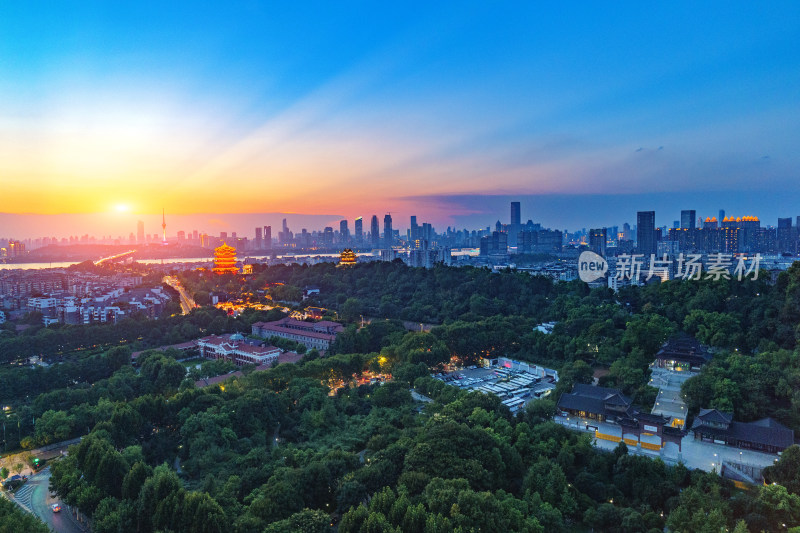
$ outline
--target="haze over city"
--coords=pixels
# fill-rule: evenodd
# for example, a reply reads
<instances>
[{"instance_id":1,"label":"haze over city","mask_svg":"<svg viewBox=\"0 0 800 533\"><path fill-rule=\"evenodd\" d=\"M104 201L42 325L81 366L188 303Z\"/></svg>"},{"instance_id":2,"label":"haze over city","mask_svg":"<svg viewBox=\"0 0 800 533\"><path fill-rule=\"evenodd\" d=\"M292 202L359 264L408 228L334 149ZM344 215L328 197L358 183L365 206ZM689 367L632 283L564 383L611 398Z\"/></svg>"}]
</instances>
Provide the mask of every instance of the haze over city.
<instances>
[{"instance_id":1,"label":"haze over city","mask_svg":"<svg viewBox=\"0 0 800 533\"><path fill-rule=\"evenodd\" d=\"M191 4L142 2L124 7L84 1L35 9L29 4L4 4L0 15L0 170L3 212L25 217L3 217L3 227L18 237L53 234L53 228L76 227L73 233L128 234L137 220L150 216L155 231L163 207L171 217L204 214L204 230L215 230L213 219L243 233L256 224L220 219L219 214L291 213L316 216L308 226L321 227L339 219L391 212L402 226L414 214L439 226L481 227L506 216L508 199L522 200L523 216L560 229L632 222L637 209L657 209L659 224L668 224L686 207L708 216L720 209L758 216L773 225L778 216L793 216L800 194L796 141L800 120L796 89L800 80L799 5L788 2L771 4L768 10L745 4L720 10L711 6L583 6L579 8L469 4L451 7L425 4L264 6L253 3L212 8Z\"/></svg>"}]
</instances>

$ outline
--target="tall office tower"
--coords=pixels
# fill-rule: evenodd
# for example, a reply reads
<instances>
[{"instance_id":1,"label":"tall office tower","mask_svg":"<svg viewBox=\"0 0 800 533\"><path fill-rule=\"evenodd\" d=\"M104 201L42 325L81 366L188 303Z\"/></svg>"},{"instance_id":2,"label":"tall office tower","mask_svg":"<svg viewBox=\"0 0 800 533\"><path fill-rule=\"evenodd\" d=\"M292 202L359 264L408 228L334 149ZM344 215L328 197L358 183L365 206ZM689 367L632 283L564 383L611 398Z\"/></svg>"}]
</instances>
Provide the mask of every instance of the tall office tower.
<instances>
[{"instance_id":1,"label":"tall office tower","mask_svg":"<svg viewBox=\"0 0 800 533\"><path fill-rule=\"evenodd\" d=\"M680 228L681 222L682 221L676 220L674 221L673 222L673 229L675 229Z\"/></svg>"},{"instance_id":2,"label":"tall office tower","mask_svg":"<svg viewBox=\"0 0 800 533\"><path fill-rule=\"evenodd\" d=\"M508 241L510 246L517 246L517 236L521 229L521 219L520 202L511 202L510 207L510 220L509 237Z\"/></svg>"},{"instance_id":3,"label":"tall office tower","mask_svg":"<svg viewBox=\"0 0 800 533\"><path fill-rule=\"evenodd\" d=\"M409 246L412 248L419 248L422 239L421 234L421 228L417 225L417 216L410 216L410 226L408 234L409 240Z\"/></svg>"},{"instance_id":4,"label":"tall office tower","mask_svg":"<svg viewBox=\"0 0 800 533\"><path fill-rule=\"evenodd\" d=\"M196 229L192 231L192 240L196 246L197 242L198 244L198 229L197 231Z\"/></svg>"},{"instance_id":5,"label":"tall office tower","mask_svg":"<svg viewBox=\"0 0 800 533\"><path fill-rule=\"evenodd\" d=\"M255 230L255 236L254 249L257 250L261 250L263 246L262 241L262 227L256 227Z\"/></svg>"},{"instance_id":6,"label":"tall office tower","mask_svg":"<svg viewBox=\"0 0 800 533\"><path fill-rule=\"evenodd\" d=\"M590 250L604 257L606 253L607 231L607 228L589 229L589 246Z\"/></svg>"},{"instance_id":7,"label":"tall office tower","mask_svg":"<svg viewBox=\"0 0 800 533\"><path fill-rule=\"evenodd\" d=\"M519 226L521 223L521 219L520 202L511 202L511 206L510 211L511 214L510 219L511 224Z\"/></svg>"},{"instance_id":8,"label":"tall office tower","mask_svg":"<svg viewBox=\"0 0 800 533\"><path fill-rule=\"evenodd\" d=\"M386 248L390 248L393 244L393 238L392 219L391 214L386 214L384 218L384 240Z\"/></svg>"},{"instance_id":9,"label":"tall office tower","mask_svg":"<svg viewBox=\"0 0 800 533\"><path fill-rule=\"evenodd\" d=\"M162 223L163 239L163 243L167 243L166 231L165 212L163 208L162 209Z\"/></svg>"},{"instance_id":10,"label":"tall office tower","mask_svg":"<svg viewBox=\"0 0 800 533\"><path fill-rule=\"evenodd\" d=\"M430 248L433 244L434 236L434 232L431 223L424 223L419 231L421 238L423 248Z\"/></svg>"},{"instance_id":11,"label":"tall office tower","mask_svg":"<svg viewBox=\"0 0 800 533\"><path fill-rule=\"evenodd\" d=\"M225 241L226 241L228 237L228 233L226 232L220 232L219 237L220 240Z\"/></svg>"},{"instance_id":12,"label":"tall office tower","mask_svg":"<svg viewBox=\"0 0 800 533\"><path fill-rule=\"evenodd\" d=\"M348 221L345 219L340 221L340 229L339 231L340 235L340 239L342 243L348 243L350 239L350 235L348 225Z\"/></svg>"},{"instance_id":13,"label":"tall office tower","mask_svg":"<svg viewBox=\"0 0 800 533\"><path fill-rule=\"evenodd\" d=\"M329 245L333 244L334 235L333 228L331 227L325 227L324 230L323 235L323 239L322 239L325 245Z\"/></svg>"},{"instance_id":14,"label":"tall office tower","mask_svg":"<svg viewBox=\"0 0 800 533\"><path fill-rule=\"evenodd\" d=\"M287 219L285 217L282 221L282 229L279 233L279 241L282 245L288 243L290 239L289 235L290 231L287 223Z\"/></svg>"},{"instance_id":15,"label":"tall office tower","mask_svg":"<svg viewBox=\"0 0 800 533\"><path fill-rule=\"evenodd\" d=\"M655 219L655 211L641 211L637 213L637 247L638 253L643 254L647 257L651 254L655 254L657 250L656 242Z\"/></svg>"},{"instance_id":16,"label":"tall office tower","mask_svg":"<svg viewBox=\"0 0 800 533\"><path fill-rule=\"evenodd\" d=\"M682 210L681 213L680 229L687 229L691 230L695 229L696 218L696 210Z\"/></svg>"},{"instance_id":17,"label":"tall office tower","mask_svg":"<svg viewBox=\"0 0 800 533\"><path fill-rule=\"evenodd\" d=\"M371 220L370 237L373 248L379 248L380 244L380 233L378 219L377 215L373 215Z\"/></svg>"},{"instance_id":18,"label":"tall office tower","mask_svg":"<svg viewBox=\"0 0 800 533\"><path fill-rule=\"evenodd\" d=\"M355 219L354 229L355 233L355 239L357 243L363 242L363 220L361 216L360 216Z\"/></svg>"},{"instance_id":19,"label":"tall office tower","mask_svg":"<svg viewBox=\"0 0 800 533\"><path fill-rule=\"evenodd\" d=\"M137 222L137 240L140 244L145 242L144 223L144 222L140 220L140 221Z\"/></svg>"},{"instance_id":20,"label":"tall office tower","mask_svg":"<svg viewBox=\"0 0 800 533\"><path fill-rule=\"evenodd\" d=\"M782 253L784 252L795 253L796 249L796 238L794 229L792 226L792 218L778 218L777 237L778 251Z\"/></svg>"},{"instance_id":21,"label":"tall office tower","mask_svg":"<svg viewBox=\"0 0 800 533\"><path fill-rule=\"evenodd\" d=\"M178 231L177 234L177 239L179 242L183 242L185 239L185 232L183 231Z\"/></svg>"},{"instance_id":22,"label":"tall office tower","mask_svg":"<svg viewBox=\"0 0 800 533\"><path fill-rule=\"evenodd\" d=\"M721 225L726 216L725 210L724 209L720 209L718 215L718 220Z\"/></svg>"},{"instance_id":23,"label":"tall office tower","mask_svg":"<svg viewBox=\"0 0 800 533\"><path fill-rule=\"evenodd\" d=\"M263 237L264 249L272 249L272 239L271 226L263 226Z\"/></svg>"}]
</instances>

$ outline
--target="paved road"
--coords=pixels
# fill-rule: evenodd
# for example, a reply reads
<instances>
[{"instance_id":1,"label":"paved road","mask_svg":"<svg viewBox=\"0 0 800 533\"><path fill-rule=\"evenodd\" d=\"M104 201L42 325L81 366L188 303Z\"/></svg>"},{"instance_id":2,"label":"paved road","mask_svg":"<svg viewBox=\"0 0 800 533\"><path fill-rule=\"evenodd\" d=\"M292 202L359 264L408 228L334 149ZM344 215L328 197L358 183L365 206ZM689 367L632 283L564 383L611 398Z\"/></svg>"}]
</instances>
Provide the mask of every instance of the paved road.
<instances>
[{"instance_id":1,"label":"paved road","mask_svg":"<svg viewBox=\"0 0 800 533\"><path fill-rule=\"evenodd\" d=\"M65 505L60 513L53 513L50 504L60 501L51 497L49 490L50 470L48 466L41 472L30 477L27 483L17 491L13 498L23 509L36 515L57 533L80 533L84 531L70 514Z\"/></svg>"},{"instance_id":2,"label":"paved road","mask_svg":"<svg viewBox=\"0 0 800 533\"><path fill-rule=\"evenodd\" d=\"M173 276L165 276L162 281L169 285L174 289L179 292L181 306L183 314L188 314L196 307L196 303L183 287L180 283L178 279Z\"/></svg>"}]
</instances>

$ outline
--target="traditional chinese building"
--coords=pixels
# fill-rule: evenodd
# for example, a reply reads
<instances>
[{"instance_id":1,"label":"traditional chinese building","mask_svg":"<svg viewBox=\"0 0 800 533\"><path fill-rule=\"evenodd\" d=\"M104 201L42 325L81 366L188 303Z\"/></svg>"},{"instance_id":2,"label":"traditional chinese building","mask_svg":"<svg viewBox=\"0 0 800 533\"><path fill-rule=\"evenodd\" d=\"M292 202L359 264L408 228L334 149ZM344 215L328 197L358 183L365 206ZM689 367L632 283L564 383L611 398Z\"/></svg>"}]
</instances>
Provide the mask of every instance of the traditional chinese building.
<instances>
[{"instance_id":1,"label":"traditional chinese building","mask_svg":"<svg viewBox=\"0 0 800 533\"><path fill-rule=\"evenodd\" d=\"M790 429L771 418L766 418L753 422L746 423L733 420L732 414L714 409L702 409L695 419L691 429L695 439L729 445L740 448L751 449L769 453L778 453L795 443L794 432Z\"/></svg>"},{"instance_id":2,"label":"traditional chinese building","mask_svg":"<svg viewBox=\"0 0 800 533\"><path fill-rule=\"evenodd\" d=\"M217 274L238 274L238 269L236 266L236 249L224 243L222 246L218 247L214 250L214 263L213 272Z\"/></svg>"},{"instance_id":3,"label":"traditional chinese building","mask_svg":"<svg viewBox=\"0 0 800 533\"><path fill-rule=\"evenodd\" d=\"M659 351L656 355L654 366L661 368L678 371L698 371L706 364L710 361L712 357L709 351L694 338L687 335L683 335L678 337L671 339L664 343Z\"/></svg>"},{"instance_id":4,"label":"traditional chinese building","mask_svg":"<svg viewBox=\"0 0 800 533\"><path fill-rule=\"evenodd\" d=\"M340 257L339 266L350 266L355 265L357 261L356 256L353 250L348 248L341 252Z\"/></svg>"},{"instance_id":5,"label":"traditional chinese building","mask_svg":"<svg viewBox=\"0 0 800 533\"><path fill-rule=\"evenodd\" d=\"M663 416L639 411L633 407L631 399L624 395L617 389L581 384L575 384L571 393L563 393L557 404L559 411L569 419L573 417L583 420L587 428L595 426L595 438L617 442L624 442L628 445L656 451L661 450L668 442L677 445L680 453L683 433L679 428L671 427L667 418Z\"/></svg>"}]
</instances>

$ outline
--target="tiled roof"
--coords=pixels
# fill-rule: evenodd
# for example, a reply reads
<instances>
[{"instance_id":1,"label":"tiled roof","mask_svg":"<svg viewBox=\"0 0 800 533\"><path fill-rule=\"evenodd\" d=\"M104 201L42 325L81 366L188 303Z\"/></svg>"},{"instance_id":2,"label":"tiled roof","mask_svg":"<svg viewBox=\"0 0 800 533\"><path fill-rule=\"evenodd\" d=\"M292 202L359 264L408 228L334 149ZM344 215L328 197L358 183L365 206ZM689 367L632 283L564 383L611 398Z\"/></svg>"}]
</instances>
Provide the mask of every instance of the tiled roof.
<instances>
[{"instance_id":1,"label":"tiled roof","mask_svg":"<svg viewBox=\"0 0 800 533\"><path fill-rule=\"evenodd\" d=\"M733 421L727 429L716 428L694 423L692 430L700 430L705 433L717 436L728 437L740 441L760 444L784 449L794 444L794 432L770 417L751 423Z\"/></svg>"},{"instance_id":2,"label":"tiled roof","mask_svg":"<svg viewBox=\"0 0 800 533\"><path fill-rule=\"evenodd\" d=\"M706 422L726 424L731 424L733 415L731 413L727 413L714 409L702 409L698 415L695 424L699 420L701 423Z\"/></svg>"},{"instance_id":3,"label":"tiled roof","mask_svg":"<svg viewBox=\"0 0 800 533\"><path fill-rule=\"evenodd\" d=\"M264 332L272 332L288 334L302 336L319 339L331 341L335 340L335 334L322 333L317 331L301 329L297 329L274 324L275 323L256 323L252 325Z\"/></svg>"}]
</instances>

